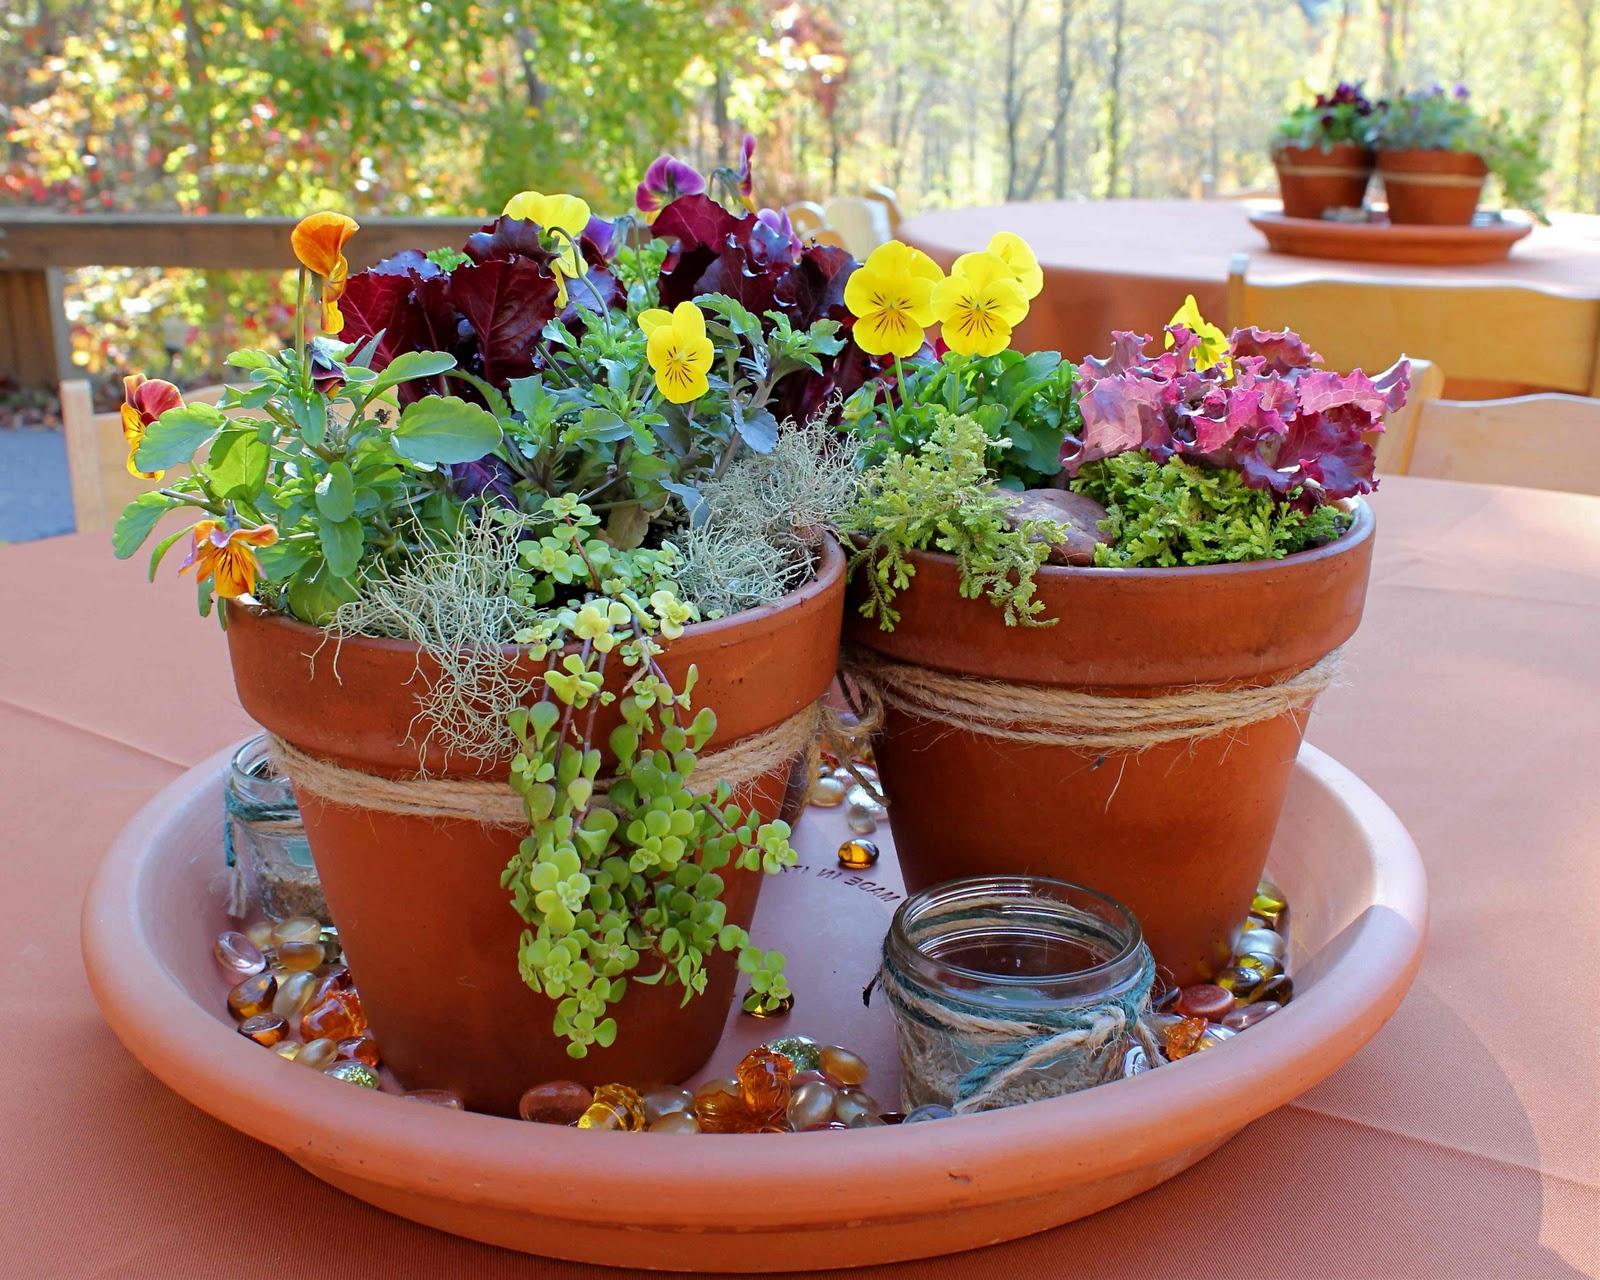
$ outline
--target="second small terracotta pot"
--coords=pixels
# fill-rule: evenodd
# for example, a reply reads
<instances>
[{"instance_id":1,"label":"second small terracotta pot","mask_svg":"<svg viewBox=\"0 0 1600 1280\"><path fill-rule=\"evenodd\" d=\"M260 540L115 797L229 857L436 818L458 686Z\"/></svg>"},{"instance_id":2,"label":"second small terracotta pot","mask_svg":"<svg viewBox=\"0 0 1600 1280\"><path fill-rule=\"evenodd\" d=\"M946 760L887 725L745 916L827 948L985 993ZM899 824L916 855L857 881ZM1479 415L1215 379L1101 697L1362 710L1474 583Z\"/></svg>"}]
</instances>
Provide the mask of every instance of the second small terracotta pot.
<instances>
[{"instance_id":1,"label":"second small terracotta pot","mask_svg":"<svg viewBox=\"0 0 1600 1280\"><path fill-rule=\"evenodd\" d=\"M632 985L613 1011L620 1028L615 1044L574 1061L551 1029L554 1001L527 988L518 973L518 942L524 926L499 878L525 832L468 821L414 816L337 804L297 787L306 833L333 919L385 1061L407 1088L444 1088L460 1093L469 1109L513 1115L522 1091L541 1081L676 1083L700 1069L717 1044L735 989L734 957L718 952L708 963L708 989L683 1007L681 987ZM414 778L420 765L413 724L431 664L410 643L356 637L336 646L323 631L285 617L229 605L229 648L240 701L255 720L302 751L350 769L392 778ZM659 663L677 688L691 664L699 669L693 704L713 708L719 723L706 751L714 751L778 725L825 695L835 673L844 590L843 553L829 539L812 581L774 604L692 627L666 646ZM778 815L795 765L786 761L736 793L767 820ZM430 777L506 780L509 760L483 765L430 748L421 759ZM748 927L754 912L761 875L725 869L727 921ZM615 706L602 709L593 740L600 746L620 719ZM506 661L537 672L524 650L507 647ZM620 688L623 668L614 664L607 682Z\"/></svg>"},{"instance_id":2,"label":"second small terracotta pot","mask_svg":"<svg viewBox=\"0 0 1600 1280\"><path fill-rule=\"evenodd\" d=\"M1278 147L1273 150L1272 157L1279 181L1284 216L1319 220L1327 209L1362 208L1374 163L1374 152L1355 143L1343 143L1324 148Z\"/></svg>"},{"instance_id":3,"label":"second small terracotta pot","mask_svg":"<svg viewBox=\"0 0 1600 1280\"><path fill-rule=\"evenodd\" d=\"M1379 149L1376 162L1385 186L1390 222L1397 225L1469 225L1473 221L1488 172L1484 159L1474 153L1443 150Z\"/></svg>"},{"instance_id":4,"label":"second small terracotta pot","mask_svg":"<svg viewBox=\"0 0 1600 1280\"><path fill-rule=\"evenodd\" d=\"M1225 962L1264 868L1310 708L1281 714L1231 733L1117 754L1007 740L889 706L875 751L907 892L968 875L1032 874L1084 884L1131 908L1165 977L1182 985L1208 978ZM1046 566L1037 575L1038 593L1054 626L1010 628L987 599L962 599L953 556L915 552L916 576L895 601L902 617L892 633L851 612L846 640L890 661L980 680L1130 697L1158 696L1198 685L1236 687L1276 684L1312 666L1354 634L1362 614L1373 543L1374 519L1365 503L1354 503L1352 527L1334 543L1278 560L1225 565L1130 570Z\"/></svg>"}]
</instances>

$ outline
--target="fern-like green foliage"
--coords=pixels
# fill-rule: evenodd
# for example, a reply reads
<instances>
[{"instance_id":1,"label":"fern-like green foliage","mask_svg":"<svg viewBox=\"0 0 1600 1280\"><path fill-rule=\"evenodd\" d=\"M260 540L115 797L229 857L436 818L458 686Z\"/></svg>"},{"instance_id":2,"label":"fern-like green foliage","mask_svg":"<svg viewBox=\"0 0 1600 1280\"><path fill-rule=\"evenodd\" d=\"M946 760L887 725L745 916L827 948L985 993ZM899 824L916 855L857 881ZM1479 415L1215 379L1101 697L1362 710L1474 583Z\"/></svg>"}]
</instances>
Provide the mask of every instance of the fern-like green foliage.
<instances>
[{"instance_id":1,"label":"fern-like green foliage","mask_svg":"<svg viewBox=\"0 0 1600 1280\"><path fill-rule=\"evenodd\" d=\"M1334 540L1348 527L1348 516L1331 504L1303 511L1291 501L1280 501L1267 491L1248 488L1237 471L1201 467L1175 457L1159 463L1141 452L1128 452L1085 466L1070 487L1107 507L1110 517L1100 526L1111 542L1096 549L1096 565L1104 567L1136 567L1194 565L1278 558Z\"/></svg>"},{"instance_id":2,"label":"fern-like green foliage","mask_svg":"<svg viewBox=\"0 0 1600 1280\"><path fill-rule=\"evenodd\" d=\"M1010 442L993 440L975 419L935 408L932 430L914 452L891 452L864 473L861 496L846 525L864 539L852 561L850 573L865 572L868 590L860 611L891 631L900 617L892 602L914 577L913 550L937 550L953 554L959 565L961 594L968 598L986 596L1003 611L1006 625L1050 625L1056 620L1039 618L1045 606L1035 598L1035 574L1062 531L1054 522L1031 519L1012 529L1007 519L1018 499L995 485L985 461L990 449Z\"/></svg>"}]
</instances>

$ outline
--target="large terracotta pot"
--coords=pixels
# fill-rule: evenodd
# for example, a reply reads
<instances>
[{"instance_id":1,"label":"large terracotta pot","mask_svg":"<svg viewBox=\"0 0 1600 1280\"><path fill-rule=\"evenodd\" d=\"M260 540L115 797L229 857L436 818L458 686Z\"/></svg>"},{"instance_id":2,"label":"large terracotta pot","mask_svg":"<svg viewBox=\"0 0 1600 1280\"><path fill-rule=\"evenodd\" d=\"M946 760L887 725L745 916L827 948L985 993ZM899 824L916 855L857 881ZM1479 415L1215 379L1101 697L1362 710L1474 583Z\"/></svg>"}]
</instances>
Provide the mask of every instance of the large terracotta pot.
<instances>
[{"instance_id":1,"label":"large terracotta pot","mask_svg":"<svg viewBox=\"0 0 1600 1280\"><path fill-rule=\"evenodd\" d=\"M1228 734L1114 755L1004 740L889 706L876 754L908 893L963 875L1026 874L1055 877L1095 888L1132 908L1164 974L1182 985L1209 977L1224 963L1262 872L1310 709L1286 713ZM1369 507L1356 503L1352 528L1332 544L1278 560L1229 565L1129 570L1046 566L1037 573L1038 595L1057 624L1042 628L1008 627L990 602L959 597L956 561L941 553L918 553L912 584L895 599L902 618L892 633L851 612L846 639L888 660L966 677L1123 696L1153 696L1196 685L1255 686L1277 683L1314 665L1353 634L1362 614L1375 526Z\"/></svg>"},{"instance_id":2,"label":"large terracotta pot","mask_svg":"<svg viewBox=\"0 0 1600 1280\"><path fill-rule=\"evenodd\" d=\"M1271 152L1281 191L1284 216L1319 220L1329 208L1362 208L1374 163L1374 152L1355 143L1344 143L1325 148L1278 147Z\"/></svg>"},{"instance_id":3,"label":"large terracotta pot","mask_svg":"<svg viewBox=\"0 0 1600 1280\"><path fill-rule=\"evenodd\" d=\"M524 927L499 879L522 833L467 821L415 817L333 804L302 788L297 793L311 850L349 963L386 1062L407 1087L453 1088L472 1109L513 1115L522 1090L544 1079L675 1083L699 1070L717 1043L735 989L734 961L720 952L709 964L708 990L681 1009L682 988L633 984L615 1011L620 1030L614 1045L574 1061L551 1031L554 1002L527 989L517 971L517 943ZM391 777L415 777L420 753L410 731L429 663L407 642L351 638L337 651L320 630L280 616L230 605L227 634L239 699L254 720L306 753L360 771ZM694 704L713 708L719 720L709 752L780 724L824 695L834 675L843 601L843 554L830 539L814 580L773 605L690 627L667 647L660 664L676 686L692 663L699 668ZM766 818L777 815L795 764L788 761L739 791ZM761 880L759 874L726 870L727 920L749 926ZM432 748L423 759L430 776L507 778L507 760L483 767ZM611 728L603 714L594 741L603 745ZM508 661L528 663L524 651L507 648Z\"/></svg>"},{"instance_id":4,"label":"large terracotta pot","mask_svg":"<svg viewBox=\"0 0 1600 1280\"><path fill-rule=\"evenodd\" d=\"M1379 149L1376 162L1384 183L1390 219L1393 224L1444 225L1467 225L1472 222L1488 172L1485 162L1478 154L1444 150Z\"/></svg>"}]
</instances>

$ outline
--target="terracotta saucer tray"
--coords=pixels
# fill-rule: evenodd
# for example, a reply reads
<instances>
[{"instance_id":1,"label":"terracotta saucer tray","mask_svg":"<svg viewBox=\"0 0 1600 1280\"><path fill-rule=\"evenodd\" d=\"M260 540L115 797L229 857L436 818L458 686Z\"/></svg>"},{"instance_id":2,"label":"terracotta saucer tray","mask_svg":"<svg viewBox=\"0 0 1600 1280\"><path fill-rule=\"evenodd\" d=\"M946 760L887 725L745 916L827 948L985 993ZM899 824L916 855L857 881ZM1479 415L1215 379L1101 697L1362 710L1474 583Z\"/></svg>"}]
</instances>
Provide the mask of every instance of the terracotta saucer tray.
<instances>
[{"instance_id":1,"label":"terracotta saucer tray","mask_svg":"<svg viewBox=\"0 0 1600 1280\"><path fill-rule=\"evenodd\" d=\"M1249 223L1264 235L1272 252L1315 258L1424 265L1474 265L1505 260L1516 243L1531 233L1532 224L1524 220L1479 214L1479 220L1468 226L1394 225L1382 213L1374 213L1367 222L1286 217L1281 211L1262 210L1251 213Z\"/></svg>"},{"instance_id":2,"label":"terracotta saucer tray","mask_svg":"<svg viewBox=\"0 0 1600 1280\"><path fill-rule=\"evenodd\" d=\"M1425 880L1414 845L1396 817L1357 777L1309 745L1302 748L1268 870L1293 903L1290 956L1297 997L1277 1014L1208 1052L1075 1095L931 1123L805 1134L695 1135L610 1133L542 1125L421 1105L304 1071L234 1033L210 944L228 925L218 873L225 751L180 777L137 815L107 854L85 902L82 945L94 994L118 1037L166 1085L221 1121L279 1150L320 1179L369 1203L427 1225L516 1250L600 1264L705 1272L859 1266L950 1253L1055 1227L1139 1194L1192 1166L1254 1120L1308 1089L1354 1055L1398 1006L1420 963L1426 916ZM885 826L877 837L883 858L866 873L840 870L833 852L849 834L840 811L809 810L799 830L800 863L764 889L756 926L789 954L796 1008L779 1022L732 1014L717 1053L700 1078L725 1075L751 1046L796 1032L851 1046L871 1063L873 1094L888 1101L899 1094L894 1027L886 1007L862 1003L889 919L904 894ZM762 1205L760 1215L729 1214L733 1202Z\"/></svg>"}]
</instances>

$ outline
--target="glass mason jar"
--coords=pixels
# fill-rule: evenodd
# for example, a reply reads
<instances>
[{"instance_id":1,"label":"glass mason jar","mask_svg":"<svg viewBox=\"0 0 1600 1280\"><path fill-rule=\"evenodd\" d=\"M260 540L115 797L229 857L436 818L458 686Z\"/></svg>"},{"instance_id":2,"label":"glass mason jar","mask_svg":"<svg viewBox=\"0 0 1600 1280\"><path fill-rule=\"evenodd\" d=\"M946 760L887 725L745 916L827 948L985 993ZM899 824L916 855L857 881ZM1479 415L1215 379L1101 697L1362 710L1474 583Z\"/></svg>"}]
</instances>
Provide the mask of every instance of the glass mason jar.
<instances>
[{"instance_id":1,"label":"glass mason jar","mask_svg":"<svg viewBox=\"0 0 1600 1280\"><path fill-rule=\"evenodd\" d=\"M1046 877L974 877L937 885L908 899L898 908L885 941L879 981L895 1014L900 1047L903 1110L934 1102L962 1112L981 1111L1072 1092L1118 1078L1136 1021L1148 1010L1155 968L1138 922L1124 906L1093 890Z\"/></svg>"},{"instance_id":2,"label":"glass mason jar","mask_svg":"<svg viewBox=\"0 0 1600 1280\"><path fill-rule=\"evenodd\" d=\"M312 916L331 924L290 780L277 772L271 760L265 734L242 745L231 762L225 789L224 843L231 876L229 912L239 918L264 916L274 921L297 916Z\"/></svg>"}]
</instances>

